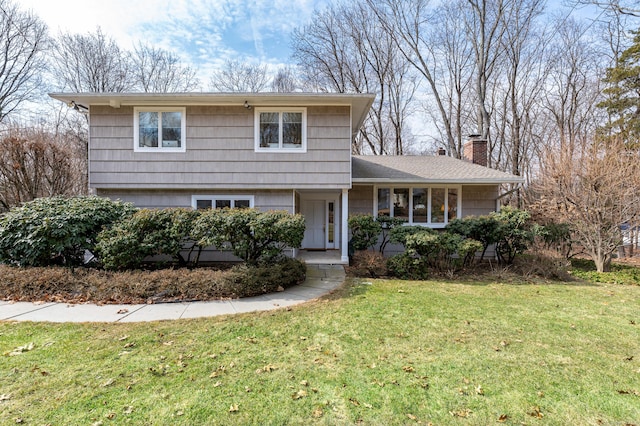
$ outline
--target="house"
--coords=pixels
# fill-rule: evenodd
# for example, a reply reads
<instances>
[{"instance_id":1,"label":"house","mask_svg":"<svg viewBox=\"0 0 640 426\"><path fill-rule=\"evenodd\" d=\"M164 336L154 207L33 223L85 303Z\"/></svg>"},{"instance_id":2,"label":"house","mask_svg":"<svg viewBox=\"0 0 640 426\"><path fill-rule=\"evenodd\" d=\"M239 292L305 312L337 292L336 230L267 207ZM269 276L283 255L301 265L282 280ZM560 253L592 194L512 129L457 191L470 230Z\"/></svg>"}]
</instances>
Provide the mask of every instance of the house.
<instances>
[{"instance_id":1,"label":"house","mask_svg":"<svg viewBox=\"0 0 640 426\"><path fill-rule=\"evenodd\" d=\"M521 182L520 178L479 165L441 155L404 157L351 156L351 146L376 96L371 94L247 93L181 93L177 94L121 93L52 93L52 97L89 114L89 185L98 195L130 201L140 207L190 207L197 208L252 207L264 210L281 209L303 214L307 225L302 250L333 250L344 264L348 261L348 215L358 213L403 217L410 223L442 228L451 218L488 213L499 206L501 184ZM473 161L482 163L482 141L473 141L470 150ZM486 142L483 157L486 163Z\"/></svg>"}]
</instances>

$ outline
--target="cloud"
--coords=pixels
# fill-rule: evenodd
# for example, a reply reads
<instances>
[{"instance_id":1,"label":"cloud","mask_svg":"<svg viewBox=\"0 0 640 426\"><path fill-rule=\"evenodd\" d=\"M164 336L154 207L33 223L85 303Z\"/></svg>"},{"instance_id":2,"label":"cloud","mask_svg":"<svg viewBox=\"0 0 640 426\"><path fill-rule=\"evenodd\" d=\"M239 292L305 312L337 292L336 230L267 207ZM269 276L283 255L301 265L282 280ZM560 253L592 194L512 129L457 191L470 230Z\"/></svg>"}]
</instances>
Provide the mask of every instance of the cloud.
<instances>
[{"instance_id":1,"label":"cloud","mask_svg":"<svg viewBox=\"0 0 640 426\"><path fill-rule=\"evenodd\" d=\"M324 8L330 0L137 0L86 0L79 2L75 0L19 0L23 8L31 9L48 24L52 34L56 35L59 31L76 33L93 32L98 25L123 48L130 49L141 42L172 51L180 56L184 62L194 66L203 80L216 68L227 59L239 59L270 64L286 63L290 55L289 47L289 36L295 27L305 24L311 18L314 8Z\"/></svg>"}]
</instances>

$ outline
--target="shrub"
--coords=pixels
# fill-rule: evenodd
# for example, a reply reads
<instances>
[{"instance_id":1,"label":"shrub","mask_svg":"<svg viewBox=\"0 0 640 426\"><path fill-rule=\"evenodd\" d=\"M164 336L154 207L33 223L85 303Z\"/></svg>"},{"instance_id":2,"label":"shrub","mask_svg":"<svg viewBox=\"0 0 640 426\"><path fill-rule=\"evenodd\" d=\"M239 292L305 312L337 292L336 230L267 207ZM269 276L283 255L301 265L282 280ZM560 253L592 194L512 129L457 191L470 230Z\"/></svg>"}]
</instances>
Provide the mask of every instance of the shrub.
<instances>
[{"instance_id":1,"label":"shrub","mask_svg":"<svg viewBox=\"0 0 640 426\"><path fill-rule=\"evenodd\" d=\"M397 232L394 237L400 241L404 241L406 252L391 258L388 263L389 272L395 276L402 278L419 279L425 279L430 269L440 272L451 272L471 264L475 258L475 254L483 247L480 242L465 238L461 235L445 231L439 232L428 229L416 227L412 229L408 227L402 232Z\"/></svg>"},{"instance_id":2,"label":"shrub","mask_svg":"<svg viewBox=\"0 0 640 426\"><path fill-rule=\"evenodd\" d=\"M391 257L387 260L387 267L389 274L400 279L415 280L424 280L429 278L429 269L425 263L421 259L411 255L406 252L404 253L398 254Z\"/></svg>"},{"instance_id":3,"label":"shrub","mask_svg":"<svg viewBox=\"0 0 640 426\"><path fill-rule=\"evenodd\" d=\"M234 266L224 277L224 285L230 294L229 297L241 297L252 296L279 291L286 288L300 284L305 280L306 274L306 265L302 262L298 260L284 257L280 261L267 265L241 264Z\"/></svg>"},{"instance_id":4,"label":"shrub","mask_svg":"<svg viewBox=\"0 0 640 426\"><path fill-rule=\"evenodd\" d=\"M561 223L549 222L537 228L536 235L540 237L546 249L553 250L560 254L567 259L571 256L573 248L572 243L571 228L568 223Z\"/></svg>"},{"instance_id":5,"label":"shrub","mask_svg":"<svg viewBox=\"0 0 640 426\"><path fill-rule=\"evenodd\" d=\"M352 236L350 242L354 250L359 250L374 249L378 241L382 228L382 224L371 215L356 214L349 217L348 220L348 225L351 231Z\"/></svg>"},{"instance_id":6,"label":"shrub","mask_svg":"<svg viewBox=\"0 0 640 426\"><path fill-rule=\"evenodd\" d=\"M275 211L261 212L255 209L212 209L202 213L195 223L191 236L202 246L213 246L221 250L226 249L231 249L234 255L253 265L277 260L283 257L283 252L286 247L296 248L300 247L304 236L305 225L304 217L298 214L291 214L285 211Z\"/></svg>"},{"instance_id":7,"label":"shrub","mask_svg":"<svg viewBox=\"0 0 640 426\"><path fill-rule=\"evenodd\" d=\"M301 283L305 279L306 267L304 263L291 259L287 259L282 262L263 267L237 265L227 270L217 270L209 268L188 269L184 268L147 271L122 271L118 272L81 268L72 271L67 268L53 267L18 268L0 264L0 300L69 302L74 303L151 303L165 301L209 300L222 298L250 296L266 292L271 292Z\"/></svg>"},{"instance_id":8,"label":"shrub","mask_svg":"<svg viewBox=\"0 0 640 426\"><path fill-rule=\"evenodd\" d=\"M497 257L500 263L512 264L516 255L523 253L533 241L535 235L535 231L530 222L530 214L526 211L504 206L500 212L494 212L486 216L470 217L452 220L446 227L447 231L478 241L482 244L481 260L484 256L489 245L495 244Z\"/></svg>"},{"instance_id":9,"label":"shrub","mask_svg":"<svg viewBox=\"0 0 640 426\"><path fill-rule=\"evenodd\" d=\"M375 278L387 275L387 262L382 253L368 250L360 250L353 255L351 265L349 269L353 275L363 277L365 276Z\"/></svg>"},{"instance_id":10,"label":"shrub","mask_svg":"<svg viewBox=\"0 0 640 426\"><path fill-rule=\"evenodd\" d=\"M395 242L397 241L392 241L392 237L394 230L404 228L405 220L398 218L386 216L379 216L375 219L381 226L381 238L379 252L384 255L385 249L389 242Z\"/></svg>"},{"instance_id":11,"label":"shrub","mask_svg":"<svg viewBox=\"0 0 640 426\"><path fill-rule=\"evenodd\" d=\"M499 224L496 230L496 252L499 262L508 264L512 264L516 255L523 253L534 240L535 233L530 222L531 215L526 211L520 210L506 206L499 212L495 212L490 215L497 219Z\"/></svg>"},{"instance_id":12,"label":"shrub","mask_svg":"<svg viewBox=\"0 0 640 426\"><path fill-rule=\"evenodd\" d=\"M480 242L482 244L480 260L482 260L489 246L497 242L498 236L499 221L497 217L489 215L483 216L471 216L461 219L455 219L448 223L445 229L449 231Z\"/></svg>"},{"instance_id":13,"label":"shrub","mask_svg":"<svg viewBox=\"0 0 640 426\"><path fill-rule=\"evenodd\" d=\"M99 197L53 197L37 199L12 209L0 219L0 262L23 266L44 266L56 264L71 266L83 264L85 250L94 251L97 238L102 229L132 214L135 210L131 204Z\"/></svg>"},{"instance_id":14,"label":"shrub","mask_svg":"<svg viewBox=\"0 0 640 426\"><path fill-rule=\"evenodd\" d=\"M189 235L190 230L199 213L195 210L178 208L180 209L164 209L160 210L142 209L138 211L132 216L116 224L111 228L100 233L96 247L103 265L106 269L131 269L140 267L145 258L156 255L168 255L171 261L177 261L181 264L186 264L180 253Z\"/></svg>"}]
</instances>

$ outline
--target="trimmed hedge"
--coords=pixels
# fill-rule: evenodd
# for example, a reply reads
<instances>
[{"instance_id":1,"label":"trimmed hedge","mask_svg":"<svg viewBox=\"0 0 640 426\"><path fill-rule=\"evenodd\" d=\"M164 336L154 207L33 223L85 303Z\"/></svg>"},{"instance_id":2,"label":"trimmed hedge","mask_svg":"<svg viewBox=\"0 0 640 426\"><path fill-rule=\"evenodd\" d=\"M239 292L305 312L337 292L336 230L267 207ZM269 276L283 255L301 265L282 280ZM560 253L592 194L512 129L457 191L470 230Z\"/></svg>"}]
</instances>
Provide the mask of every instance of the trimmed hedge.
<instances>
[{"instance_id":1,"label":"trimmed hedge","mask_svg":"<svg viewBox=\"0 0 640 426\"><path fill-rule=\"evenodd\" d=\"M209 268L188 269L184 268L147 271L131 271L115 272L85 268L79 268L74 271L60 267L40 267L20 268L0 264L0 300L82 303L87 302L111 304L131 304L199 300L212 300L226 298L237 298L274 292L302 283L306 276L306 264L294 259L287 260L267 266L254 266L238 264L226 270L217 270Z\"/></svg>"}]
</instances>

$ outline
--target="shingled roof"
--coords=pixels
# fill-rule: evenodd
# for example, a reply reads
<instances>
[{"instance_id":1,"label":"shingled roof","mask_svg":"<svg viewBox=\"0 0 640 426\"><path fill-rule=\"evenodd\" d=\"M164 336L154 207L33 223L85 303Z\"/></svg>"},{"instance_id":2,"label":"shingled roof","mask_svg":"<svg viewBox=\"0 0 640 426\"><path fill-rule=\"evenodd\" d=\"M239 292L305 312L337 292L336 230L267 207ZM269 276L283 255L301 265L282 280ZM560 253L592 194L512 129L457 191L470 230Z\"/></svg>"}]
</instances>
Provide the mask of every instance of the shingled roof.
<instances>
[{"instance_id":1,"label":"shingled roof","mask_svg":"<svg viewBox=\"0 0 640 426\"><path fill-rule=\"evenodd\" d=\"M427 156L367 156L352 156L352 183L422 183L429 184L433 183L462 184L494 184L523 182L523 178L518 176L443 155Z\"/></svg>"}]
</instances>

